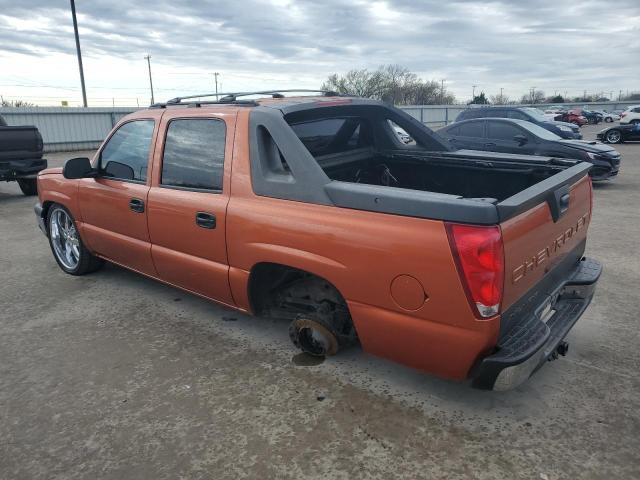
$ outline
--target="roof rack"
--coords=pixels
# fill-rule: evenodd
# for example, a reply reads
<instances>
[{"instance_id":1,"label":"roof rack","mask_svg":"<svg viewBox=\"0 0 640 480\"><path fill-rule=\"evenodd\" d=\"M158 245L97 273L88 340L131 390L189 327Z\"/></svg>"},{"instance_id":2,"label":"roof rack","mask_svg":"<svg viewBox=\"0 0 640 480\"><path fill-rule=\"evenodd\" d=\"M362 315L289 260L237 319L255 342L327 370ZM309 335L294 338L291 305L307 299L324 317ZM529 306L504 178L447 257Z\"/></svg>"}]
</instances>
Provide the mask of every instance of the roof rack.
<instances>
[{"instance_id":1,"label":"roof rack","mask_svg":"<svg viewBox=\"0 0 640 480\"><path fill-rule=\"evenodd\" d=\"M270 95L274 98L284 98L283 93L290 93L294 92L299 93L321 93L325 96L342 96L338 93L333 91L324 90L302 89L286 89L282 90L273 90L246 92L214 93L207 93L173 98L167 101L165 105L170 105L181 104L185 100L200 98L210 97L214 96L220 100L212 101L208 101L196 102L199 103L210 103L214 104L219 103L240 103L236 98L241 97L255 95ZM247 101L246 101L243 103L256 103Z\"/></svg>"}]
</instances>

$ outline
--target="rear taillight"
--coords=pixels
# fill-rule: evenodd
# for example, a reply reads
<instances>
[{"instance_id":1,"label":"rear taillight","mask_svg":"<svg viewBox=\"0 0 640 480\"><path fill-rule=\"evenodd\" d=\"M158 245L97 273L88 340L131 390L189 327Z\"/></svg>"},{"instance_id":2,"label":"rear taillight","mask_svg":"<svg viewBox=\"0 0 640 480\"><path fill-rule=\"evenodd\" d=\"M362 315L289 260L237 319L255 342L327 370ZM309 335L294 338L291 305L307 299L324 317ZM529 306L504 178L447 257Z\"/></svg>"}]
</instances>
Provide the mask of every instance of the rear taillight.
<instances>
[{"instance_id":1,"label":"rear taillight","mask_svg":"<svg viewBox=\"0 0 640 480\"><path fill-rule=\"evenodd\" d=\"M624 118L626 116L626 112L622 112L620 116L622 118Z\"/></svg>"},{"instance_id":2,"label":"rear taillight","mask_svg":"<svg viewBox=\"0 0 640 480\"><path fill-rule=\"evenodd\" d=\"M498 226L474 226L450 223L446 223L446 227L450 245L471 306L476 312L479 318L490 318L499 312L503 294L504 280L504 255L501 231Z\"/></svg>"}]
</instances>

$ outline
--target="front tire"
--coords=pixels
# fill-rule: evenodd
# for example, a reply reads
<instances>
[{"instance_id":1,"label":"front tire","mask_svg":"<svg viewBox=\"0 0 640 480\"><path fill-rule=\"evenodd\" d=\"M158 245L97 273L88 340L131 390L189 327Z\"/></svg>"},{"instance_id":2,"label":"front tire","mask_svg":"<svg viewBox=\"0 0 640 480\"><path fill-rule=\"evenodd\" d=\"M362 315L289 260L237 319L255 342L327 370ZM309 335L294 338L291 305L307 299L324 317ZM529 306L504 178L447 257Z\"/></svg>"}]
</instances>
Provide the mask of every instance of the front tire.
<instances>
[{"instance_id":1,"label":"front tire","mask_svg":"<svg viewBox=\"0 0 640 480\"><path fill-rule=\"evenodd\" d=\"M615 144L622 143L622 133L618 130L611 130L606 133L606 134L605 138L608 143Z\"/></svg>"},{"instance_id":2,"label":"front tire","mask_svg":"<svg viewBox=\"0 0 640 480\"><path fill-rule=\"evenodd\" d=\"M47 228L50 246L55 259L62 270L67 273L73 275L83 275L94 271L100 268L103 264L103 260L93 255L84 245L79 234L74 220L71 214L66 208L58 204L54 204L49 210L47 216Z\"/></svg>"},{"instance_id":3,"label":"front tire","mask_svg":"<svg viewBox=\"0 0 640 480\"><path fill-rule=\"evenodd\" d=\"M31 179L30 177L25 179L18 179L17 182L22 192L26 196L33 196L37 194L37 181L35 178Z\"/></svg>"}]
</instances>

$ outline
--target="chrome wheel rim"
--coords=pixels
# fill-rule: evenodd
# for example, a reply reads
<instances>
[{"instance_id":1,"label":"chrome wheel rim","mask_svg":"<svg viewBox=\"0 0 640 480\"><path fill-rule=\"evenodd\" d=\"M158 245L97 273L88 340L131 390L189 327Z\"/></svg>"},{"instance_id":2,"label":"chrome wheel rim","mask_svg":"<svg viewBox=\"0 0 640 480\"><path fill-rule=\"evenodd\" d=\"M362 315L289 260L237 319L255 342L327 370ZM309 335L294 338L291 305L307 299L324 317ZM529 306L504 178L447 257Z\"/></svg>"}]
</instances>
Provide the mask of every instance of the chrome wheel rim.
<instances>
[{"instance_id":1,"label":"chrome wheel rim","mask_svg":"<svg viewBox=\"0 0 640 480\"><path fill-rule=\"evenodd\" d=\"M57 259L64 267L70 270L76 269L78 265L80 257L80 247L78 234L74 224L67 212L61 209L57 209L51 214L49 229L53 249Z\"/></svg>"},{"instance_id":2,"label":"chrome wheel rim","mask_svg":"<svg viewBox=\"0 0 640 480\"><path fill-rule=\"evenodd\" d=\"M616 131L612 131L607 134L607 140L611 143L616 143L620 140L621 136L620 132Z\"/></svg>"}]
</instances>

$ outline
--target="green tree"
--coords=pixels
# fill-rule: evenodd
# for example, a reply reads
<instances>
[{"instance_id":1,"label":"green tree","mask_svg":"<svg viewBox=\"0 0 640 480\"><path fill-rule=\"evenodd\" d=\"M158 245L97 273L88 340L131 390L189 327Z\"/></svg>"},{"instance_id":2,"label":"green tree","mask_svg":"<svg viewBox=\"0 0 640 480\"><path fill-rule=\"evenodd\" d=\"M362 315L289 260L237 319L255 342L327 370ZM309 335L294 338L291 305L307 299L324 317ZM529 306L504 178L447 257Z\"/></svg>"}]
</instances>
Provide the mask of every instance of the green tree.
<instances>
[{"instance_id":1,"label":"green tree","mask_svg":"<svg viewBox=\"0 0 640 480\"><path fill-rule=\"evenodd\" d=\"M476 95L470 103L471 104L489 104L489 102L487 98L486 97L484 92L482 92L478 95Z\"/></svg>"}]
</instances>

